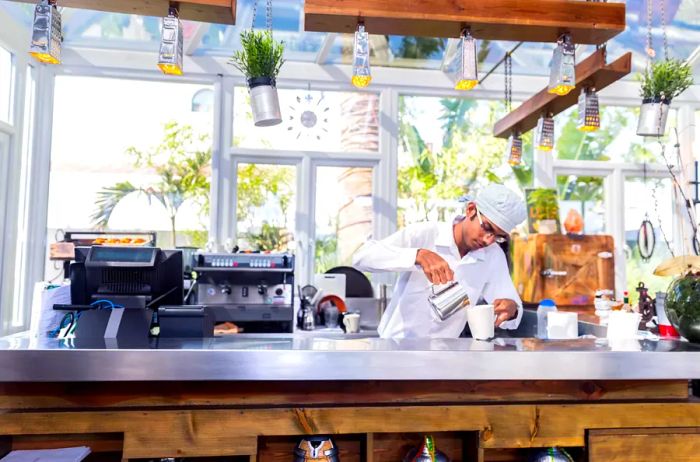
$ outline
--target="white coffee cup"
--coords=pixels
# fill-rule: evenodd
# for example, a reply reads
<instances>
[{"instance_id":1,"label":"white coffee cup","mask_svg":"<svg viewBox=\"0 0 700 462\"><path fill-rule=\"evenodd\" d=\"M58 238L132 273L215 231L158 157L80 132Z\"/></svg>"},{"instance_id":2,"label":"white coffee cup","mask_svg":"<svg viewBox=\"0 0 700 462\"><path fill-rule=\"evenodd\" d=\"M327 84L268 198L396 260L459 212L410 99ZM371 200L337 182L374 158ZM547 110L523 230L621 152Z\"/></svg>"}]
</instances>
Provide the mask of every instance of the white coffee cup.
<instances>
[{"instance_id":1,"label":"white coffee cup","mask_svg":"<svg viewBox=\"0 0 700 462\"><path fill-rule=\"evenodd\" d=\"M358 333L360 330L360 313L346 313L343 317L343 323L346 328L346 333Z\"/></svg>"},{"instance_id":2,"label":"white coffee cup","mask_svg":"<svg viewBox=\"0 0 700 462\"><path fill-rule=\"evenodd\" d=\"M635 339L638 332L638 327L641 320L641 315L635 312L617 311L612 311L609 315L607 334L607 339Z\"/></svg>"},{"instance_id":3,"label":"white coffee cup","mask_svg":"<svg viewBox=\"0 0 700 462\"><path fill-rule=\"evenodd\" d=\"M470 329L473 338L477 340L487 340L493 338L495 334L495 320L494 305L478 305L467 308L467 319Z\"/></svg>"}]
</instances>

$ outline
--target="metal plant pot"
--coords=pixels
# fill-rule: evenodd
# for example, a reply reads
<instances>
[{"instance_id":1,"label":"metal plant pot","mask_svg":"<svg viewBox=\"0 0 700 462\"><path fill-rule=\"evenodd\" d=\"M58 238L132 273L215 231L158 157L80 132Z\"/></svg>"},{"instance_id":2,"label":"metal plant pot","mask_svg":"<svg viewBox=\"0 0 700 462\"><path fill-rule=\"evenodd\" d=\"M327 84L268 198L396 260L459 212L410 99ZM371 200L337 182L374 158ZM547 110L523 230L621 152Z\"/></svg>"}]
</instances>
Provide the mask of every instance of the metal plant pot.
<instances>
[{"instance_id":1,"label":"metal plant pot","mask_svg":"<svg viewBox=\"0 0 700 462\"><path fill-rule=\"evenodd\" d=\"M642 104L637 129L637 135L644 136L663 136L665 132L665 128L670 106L670 101L658 99L645 99Z\"/></svg>"},{"instance_id":2,"label":"metal plant pot","mask_svg":"<svg viewBox=\"0 0 700 462\"><path fill-rule=\"evenodd\" d=\"M282 122L279 101L274 79L266 77L260 77L256 78L248 79L248 83L251 99L252 112L255 126L262 127L276 125Z\"/></svg>"}]
</instances>

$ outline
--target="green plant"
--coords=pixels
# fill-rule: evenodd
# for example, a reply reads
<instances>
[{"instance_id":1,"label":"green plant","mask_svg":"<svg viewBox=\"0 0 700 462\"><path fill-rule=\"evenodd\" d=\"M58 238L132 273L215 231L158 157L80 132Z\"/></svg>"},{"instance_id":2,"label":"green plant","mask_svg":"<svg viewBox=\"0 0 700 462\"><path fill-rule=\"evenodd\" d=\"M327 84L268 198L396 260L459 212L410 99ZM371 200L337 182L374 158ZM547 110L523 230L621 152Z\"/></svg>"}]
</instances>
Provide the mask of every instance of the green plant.
<instances>
[{"instance_id":1,"label":"green plant","mask_svg":"<svg viewBox=\"0 0 700 462\"><path fill-rule=\"evenodd\" d=\"M240 33L242 49L235 52L232 58L229 62L240 71L249 79L261 77L268 77L274 79L279 73L280 69L284 62L283 56L284 44L273 39L271 31L266 30L262 31L245 30Z\"/></svg>"},{"instance_id":2,"label":"green plant","mask_svg":"<svg viewBox=\"0 0 700 462\"><path fill-rule=\"evenodd\" d=\"M678 59L666 59L666 60L654 62L645 72L640 74L638 78L641 82L641 95L644 100L651 100L660 99L669 102L684 91L693 84L692 70L690 65Z\"/></svg>"}]
</instances>

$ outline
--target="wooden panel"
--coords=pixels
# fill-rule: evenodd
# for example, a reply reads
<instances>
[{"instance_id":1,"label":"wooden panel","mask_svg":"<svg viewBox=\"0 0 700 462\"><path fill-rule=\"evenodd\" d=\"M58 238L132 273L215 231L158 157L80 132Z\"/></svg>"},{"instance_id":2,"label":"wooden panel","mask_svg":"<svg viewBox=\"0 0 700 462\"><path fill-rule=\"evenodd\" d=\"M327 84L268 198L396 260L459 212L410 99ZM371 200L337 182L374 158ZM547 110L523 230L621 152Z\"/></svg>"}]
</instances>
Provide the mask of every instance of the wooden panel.
<instances>
[{"instance_id":1,"label":"wooden panel","mask_svg":"<svg viewBox=\"0 0 700 462\"><path fill-rule=\"evenodd\" d=\"M467 0L306 0L304 8L305 16L305 30L312 31L350 33L355 31L358 18L363 18L369 34L409 35L435 37L458 37L464 25L470 26L473 35L480 39L518 41L553 42L565 31L571 32L574 43L589 44L601 44L625 30L625 5L621 3L584 2L569 0L489 0L478 2Z\"/></svg>"},{"instance_id":2,"label":"wooden panel","mask_svg":"<svg viewBox=\"0 0 700 462\"><path fill-rule=\"evenodd\" d=\"M17 436L12 438L11 445L11 450L49 449L80 446L86 446L90 447L92 453L115 452L121 453L123 446L123 436L118 433L112 433L110 434L83 434L33 435Z\"/></svg>"},{"instance_id":3,"label":"wooden panel","mask_svg":"<svg viewBox=\"0 0 700 462\"><path fill-rule=\"evenodd\" d=\"M247 382L225 383L176 382L167 384L144 382L118 383L0 383L0 410L61 409L149 408L218 406L241 407L280 405L285 407L320 405L346 405L444 403L579 401L664 399L686 399L688 395L687 380L655 381L444 381L440 382L424 381L381 382L377 381L308 382Z\"/></svg>"},{"instance_id":4,"label":"wooden panel","mask_svg":"<svg viewBox=\"0 0 700 462\"><path fill-rule=\"evenodd\" d=\"M207 456L240 455L248 455L255 454L257 450L257 438L252 436L238 436L225 432L216 431L211 428L201 429L198 425L199 418L194 417L177 423L186 425L175 426L168 428L153 422L139 431L135 429L125 432L124 438L123 457L128 458ZM153 416L154 420L159 417Z\"/></svg>"},{"instance_id":5,"label":"wooden panel","mask_svg":"<svg viewBox=\"0 0 700 462\"><path fill-rule=\"evenodd\" d=\"M631 51L609 64L605 65L605 51L602 49L595 52L583 61L576 65L576 88L566 95L560 96L548 93L547 88L542 89L539 93L529 99L496 123L493 130L494 136L506 138L515 130L524 133L536 127L539 117L545 112L557 115L578 102L578 98L582 90L586 87L593 87L599 91L627 75L631 70Z\"/></svg>"},{"instance_id":6,"label":"wooden panel","mask_svg":"<svg viewBox=\"0 0 700 462\"><path fill-rule=\"evenodd\" d=\"M374 447L372 455L374 462L394 462L403 460L408 452L415 447L419 447L422 442L424 434L419 433L374 433ZM436 448L440 450L447 455L449 460L453 462L459 462L463 461L463 454L464 434L457 432L433 432L429 433L434 437Z\"/></svg>"},{"instance_id":7,"label":"wooden panel","mask_svg":"<svg viewBox=\"0 0 700 462\"><path fill-rule=\"evenodd\" d=\"M269 437L260 437L257 458L259 462L288 462L294 458L293 451L301 436L287 437L289 436L273 436ZM333 438L339 450L339 457L342 462L361 462L363 459L363 447L364 435L333 435Z\"/></svg>"},{"instance_id":8,"label":"wooden panel","mask_svg":"<svg viewBox=\"0 0 700 462\"><path fill-rule=\"evenodd\" d=\"M599 265L599 252L607 252L614 253L614 244L612 236L582 236L573 238L565 235L557 234L548 235L536 234L527 237L513 239L513 248L515 265L513 276L515 286L524 303L536 303L545 298L553 299L557 305L568 306L593 306L594 293L602 285L614 288L614 258L602 260L604 267ZM567 275L562 277L544 277L540 274L547 269L567 271Z\"/></svg>"},{"instance_id":9,"label":"wooden panel","mask_svg":"<svg viewBox=\"0 0 700 462\"><path fill-rule=\"evenodd\" d=\"M166 0L121 0L117 1L105 0L59 0L59 6L119 13L162 17L167 15L170 2ZM181 19L204 22L235 25L236 9L236 0L179 0L179 14ZM36 3L36 0L13 0L28 3Z\"/></svg>"},{"instance_id":10,"label":"wooden panel","mask_svg":"<svg viewBox=\"0 0 700 462\"><path fill-rule=\"evenodd\" d=\"M644 462L658 460L671 460L679 462L694 462L700 459L700 429L696 428L684 429L670 429L658 430L641 428L639 429L622 431L618 430L600 431L590 431L588 438L590 462Z\"/></svg>"},{"instance_id":11,"label":"wooden panel","mask_svg":"<svg viewBox=\"0 0 700 462\"><path fill-rule=\"evenodd\" d=\"M154 457L169 455L157 450L162 442L164 449L177 449L178 454L191 454L196 447L206 455L227 455L241 447L241 442L250 437L250 446L256 435L272 435L447 432L456 431L481 431L481 444L484 449L557 446L572 447L584 445L586 429L637 428L641 423L650 428L675 427L700 427L700 402L673 403L576 404L455 406L365 407L233 410L215 409L185 411L39 412L0 414L0 435L50 434L64 432L67 427L74 433L108 433L123 432L125 439L125 458L132 458L134 454L150 454Z\"/></svg>"}]
</instances>

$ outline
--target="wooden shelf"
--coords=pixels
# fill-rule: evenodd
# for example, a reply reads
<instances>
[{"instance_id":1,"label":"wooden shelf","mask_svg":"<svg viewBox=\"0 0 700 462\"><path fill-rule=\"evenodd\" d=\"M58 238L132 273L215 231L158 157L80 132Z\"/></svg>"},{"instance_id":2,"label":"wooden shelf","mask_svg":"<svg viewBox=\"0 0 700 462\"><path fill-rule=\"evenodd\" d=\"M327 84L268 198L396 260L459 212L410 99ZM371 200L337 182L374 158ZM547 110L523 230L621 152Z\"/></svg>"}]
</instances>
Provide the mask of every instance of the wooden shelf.
<instances>
[{"instance_id":1,"label":"wooden shelf","mask_svg":"<svg viewBox=\"0 0 700 462\"><path fill-rule=\"evenodd\" d=\"M581 91L587 87L593 87L599 91L627 75L631 70L631 52L627 53L610 64L605 63L605 51L601 48L576 66L576 88L566 95L562 96L548 93L546 87L500 120L494 126L493 134L497 137L506 138L515 130L524 133L536 127L539 117L545 112L555 115L576 104Z\"/></svg>"},{"instance_id":2,"label":"wooden shelf","mask_svg":"<svg viewBox=\"0 0 700 462\"><path fill-rule=\"evenodd\" d=\"M305 30L310 31L349 33L354 32L359 18L365 22L366 30L371 34L381 34L457 38L465 25L470 27L473 36L479 39L537 42L555 42L563 32L569 31L575 44L601 44L625 30L625 3L586 2L573 0L485 0L478 2L467 0L304 0Z\"/></svg>"},{"instance_id":3,"label":"wooden shelf","mask_svg":"<svg viewBox=\"0 0 700 462\"><path fill-rule=\"evenodd\" d=\"M98 0L59 0L57 5L65 7L87 9L108 12L163 17L167 15L170 2L166 0L120 0L116 1ZM180 19L212 23L227 24L231 25L235 24L236 10L236 0L185 0L179 2L179 11ZM36 3L36 0L13 0L28 3Z\"/></svg>"}]
</instances>

